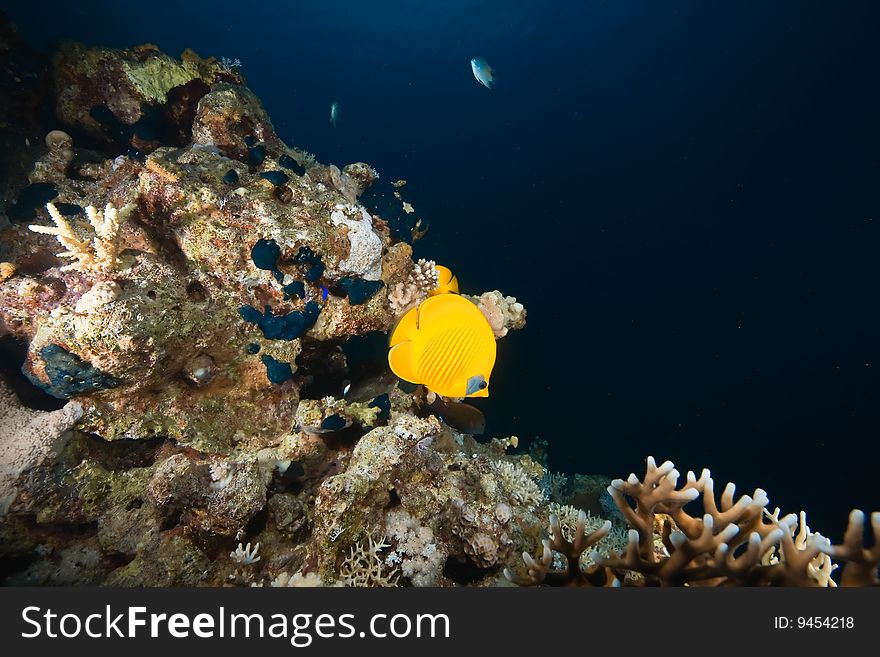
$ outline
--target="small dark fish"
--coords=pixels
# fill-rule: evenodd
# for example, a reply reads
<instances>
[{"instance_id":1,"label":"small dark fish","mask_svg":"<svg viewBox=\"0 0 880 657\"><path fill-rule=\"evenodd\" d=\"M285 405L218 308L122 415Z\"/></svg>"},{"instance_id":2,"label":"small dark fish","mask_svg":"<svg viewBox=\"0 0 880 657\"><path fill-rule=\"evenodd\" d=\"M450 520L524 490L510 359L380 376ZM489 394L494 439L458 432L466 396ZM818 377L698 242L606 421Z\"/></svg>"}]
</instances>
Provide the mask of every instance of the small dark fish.
<instances>
[{"instance_id":1,"label":"small dark fish","mask_svg":"<svg viewBox=\"0 0 880 657\"><path fill-rule=\"evenodd\" d=\"M248 163L254 166L259 166L265 160L266 154L266 147L260 144L250 148L248 155Z\"/></svg>"},{"instance_id":2,"label":"small dark fish","mask_svg":"<svg viewBox=\"0 0 880 657\"><path fill-rule=\"evenodd\" d=\"M281 171L277 170L263 171L258 176L277 186L283 185L289 181L289 177Z\"/></svg>"},{"instance_id":3,"label":"small dark fish","mask_svg":"<svg viewBox=\"0 0 880 657\"><path fill-rule=\"evenodd\" d=\"M306 171L305 167L301 165L293 158L288 155L284 154L278 158L278 164L282 167L292 171L300 175L304 175Z\"/></svg>"},{"instance_id":4,"label":"small dark fish","mask_svg":"<svg viewBox=\"0 0 880 657\"><path fill-rule=\"evenodd\" d=\"M320 425L314 426L310 425L306 425L299 427L305 432L311 435L319 435L337 432L345 429L352 425L352 421L343 417L338 414L332 414L321 421Z\"/></svg>"},{"instance_id":5,"label":"small dark fish","mask_svg":"<svg viewBox=\"0 0 880 657\"><path fill-rule=\"evenodd\" d=\"M77 204L65 203L54 203L56 209L64 216L75 216L83 212L83 208Z\"/></svg>"},{"instance_id":6,"label":"small dark fish","mask_svg":"<svg viewBox=\"0 0 880 657\"><path fill-rule=\"evenodd\" d=\"M391 410L391 402L387 392L380 395L370 402L368 407L380 409L377 415L377 420L382 421L386 421L389 419Z\"/></svg>"},{"instance_id":7,"label":"small dark fish","mask_svg":"<svg viewBox=\"0 0 880 657\"><path fill-rule=\"evenodd\" d=\"M350 421L337 414L333 414L325 418L322 422L320 428L324 430L335 431L340 430L350 425Z\"/></svg>"},{"instance_id":8,"label":"small dark fish","mask_svg":"<svg viewBox=\"0 0 880 657\"><path fill-rule=\"evenodd\" d=\"M391 371L385 371L379 374L357 382L349 384L344 391L344 398L350 402L368 402L390 391L395 385L398 379Z\"/></svg>"},{"instance_id":9,"label":"small dark fish","mask_svg":"<svg viewBox=\"0 0 880 657\"><path fill-rule=\"evenodd\" d=\"M223 182L227 184L237 184L239 181L239 175L234 169L230 169L223 177Z\"/></svg>"},{"instance_id":10,"label":"small dark fish","mask_svg":"<svg viewBox=\"0 0 880 657\"><path fill-rule=\"evenodd\" d=\"M485 415L475 407L463 402L451 401L445 401L439 396L428 406L429 410L440 417L449 426L465 433L479 435L485 431L486 421Z\"/></svg>"},{"instance_id":11,"label":"small dark fish","mask_svg":"<svg viewBox=\"0 0 880 657\"><path fill-rule=\"evenodd\" d=\"M51 201L58 196L58 191L51 183L33 183L24 188L20 193L16 201L8 210L8 218L14 222L22 222L34 220L37 209L44 207L47 202Z\"/></svg>"}]
</instances>

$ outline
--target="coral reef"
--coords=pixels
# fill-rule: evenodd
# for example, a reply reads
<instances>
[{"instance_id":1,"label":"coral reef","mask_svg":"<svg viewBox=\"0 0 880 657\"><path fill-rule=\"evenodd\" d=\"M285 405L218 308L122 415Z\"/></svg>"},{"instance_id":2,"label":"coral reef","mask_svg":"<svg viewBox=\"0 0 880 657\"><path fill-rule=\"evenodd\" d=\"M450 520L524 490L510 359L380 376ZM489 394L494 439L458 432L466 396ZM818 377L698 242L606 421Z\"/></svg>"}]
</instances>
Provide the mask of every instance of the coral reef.
<instances>
[{"instance_id":1,"label":"coral reef","mask_svg":"<svg viewBox=\"0 0 880 657\"><path fill-rule=\"evenodd\" d=\"M38 58L26 85L0 69L0 87L22 90L17 99L0 98L0 133L5 145L0 253L0 338L7 384L0 386L0 576L3 584L76 584L136 586L433 586L531 584L831 584L837 558L843 584L877 583L878 548L862 544L863 515L854 514L842 545L832 545L794 517L768 513L763 492L734 501L732 488L716 503L708 471L679 488L673 466L650 461L646 479L609 480L598 476L549 473L543 441L520 447L517 436L480 441L443 421L451 406L419 386L403 385L387 372L387 334L403 312L425 299L438 285L437 266L430 260L413 261L412 243L427 227L394 181L382 196L377 172L362 161L339 168L283 143L235 65L185 52L178 61L148 44L123 51L65 43L50 59ZM515 299L494 291L466 297L482 310L498 339L525 324L525 307ZM376 335L382 345L367 358L354 353ZM683 507L702 495L705 514L691 517ZM36 107L54 107L55 116L41 119ZM528 573L513 571L523 553ZM9 37L0 47L25 47Z\"/></svg>"},{"instance_id":2,"label":"coral reef","mask_svg":"<svg viewBox=\"0 0 880 657\"><path fill-rule=\"evenodd\" d=\"M543 541L543 551L538 560L524 552L525 575L507 569L506 576L516 584L581 585L620 585L623 580L649 586L836 586L830 575L835 568L829 554L845 561L843 584L876 584L880 550L863 548L863 513L854 510L843 546L831 546L828 539L810 532L804 513L780 517L779 509L767 511L768 498L762 489L734 500L735 486L728 483L718 503L715 497L714 482L707 469L699 477L688 471L685 483L678 487L679 474L669 460L659 465L649 456L645 476L641 481L634 475L613 481L608 490L630 527L625 550L604 555L594 550L588 555L593 564L583 568L581 557L587 549L605 539L611 530L611 522L587 531L587 515L580 511L572 539L564 535L558 515L551 515L551 539ZM703 516L695 517L684 510L685 505L702 498ZM553 552L563 555L567 564L564 569L553 569ZM875 535L880 535L880 514L872 515ZM626 499L634 499L634 508Z\"/></svg>"},{"instance_id":3,"label":"coral reef","mask_svg":"<svg viewBox=\"0 0 880 657\"><path fill-rule=\"evenodd\" d=\"M187 51L179 61L149 45L115 51L65 42L46 67L55 85L39 88L45 106L56 108L51 130L17 161L19 186L10 193L16 211L3 235L0 289L0 335L15 355L6 371L30 397L60 400L51 412L22 407L11 391L2 395L5 403L3 557L18 563L6 580L23 583L205 584L311 581L355 583L364 553L382 551L386 583L439 584L456 581L443 575L449 559L476 564L477 578L497 576L497 563L514 539L498 540L498 526L515 526L517 513L492 514L509 500L534 525L540 465L500 474L494 461L512 459L496 446L490 450L455 432L431 414L423 389L406 392L392 383L364 401L348 400L341 395L348 368L342 346L352 337L391 329L399 312L393 291L410 285L411 303L423 299L438 282L432 261L413 262L411 245L393 234L383 216L357 200L379 177L368 164L326 165L281 142L261 105L235 69ZM451 519L450 501L466 499L478 518L466 526ZM73 554L89 566L72 573L59 564ZM385 517L389 500L401 503L394 516ZM437 489L419 485L430 478Z\"/></svg>"}]
</instances>

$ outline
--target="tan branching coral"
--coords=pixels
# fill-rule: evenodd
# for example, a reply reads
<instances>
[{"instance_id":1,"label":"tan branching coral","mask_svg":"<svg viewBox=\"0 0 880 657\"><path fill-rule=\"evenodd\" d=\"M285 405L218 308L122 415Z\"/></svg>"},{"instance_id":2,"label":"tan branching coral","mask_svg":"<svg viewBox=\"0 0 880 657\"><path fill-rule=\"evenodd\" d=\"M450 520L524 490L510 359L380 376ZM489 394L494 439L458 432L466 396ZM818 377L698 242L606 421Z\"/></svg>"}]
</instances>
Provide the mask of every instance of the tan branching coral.
<instances>
[{"instance_id":1,"label":"tan branching coral","mask_svg":"<svg viewBox=\"0 0 880 657\"><path fill-rule=\"evenodd\" d=\"M551 541L544 541L544 552L538 561L529 554L522 555L528 571L526 576L506 573L517 584L594 585L614 580L653 586L719 586L742 585L803 586L835 586L831 576L836 566L826 555L848 562L841 579L844 585L876 585L880 551L880 513L871 515L876 544L867 550L863 543L864 513L853 511L843 545L834 546L824 537L810 531L804 514L780 517L778 509L773 513L767 511L768 498L762 489L735 499L735 485L727 484L719 500L715 498L714 483L708 470L703 470L699 478L691 471L679 488L679 474L669 460L659 465L649 456L645 477L641 480L632 473L626 480L614 480L608 490L630 528L624 553L611 552L607 557L593 550L589 556L596 565L585 569L579 564L585 541L595 545L611 531L611 524L585 536L586 514L579 516L572 542L566 539L557 514L551 515ZM551 570L554 550L569 559L565 574ZM683 507L702 497L703 515L691 516ZM632 573L642 576L633 581Z\"/></svg>"},{"instance_id":2,"label":"tan branching coral","mask_svg":"<svg viewBox=\"0 0 880 657\"><path fill-rule=\"evenodd\" d=\"M831 541L825 537L811 531L806 521L806 513L802 510L798 517L798 524L790 528L795 545L799 551L807 550L810 544L814 543L818 546L830 546ZM832 573L838 568L838 564L833 563L830 557L824 553L819 553L807 566L810 577L815 580L823 587L837 587L836 583L831 577ZM762 564L773 564L784 558L784 554L774 547L762 556ZM773 513L768 515L775 521L780 521L780 510L778 506Z\"/></svg>"},{"instance_id":3,"label":"tan branching coral","mask_svg":"<svg viewBox=\"0 0 880 657\"><path fill-rule=\"evenodd\" d=\"M581 514L585 513L585 532L591 533L603 527L605 520L584 512L570 505L561 505L557 503L550 503L548 507L549 511L558 518L563 536L568 540L574 540ZM626 530L613 525L608 533L596 546L596 552L605 556L612 551L622 551L627 544L628 537ZM582 567L591 565L590 554L585 552L582 559Z\"/></svg>"},{"instance_id":4,"label":"tan branching coral","mask_svg":"<svg viewBox=\"0 0 880 657\"><path fill-rule=\"evenodd\" d=\"M92 240L82 239L53 203L49 202L45 206L55 226L30 225L29 229L34 232L43 234L54 235L60 244L67 250L56 255L59 257L73 259L72 263L61 267L61 271L73 269L84 272L108 272L118 268L119 242L120 227L134 206L128 205L119 210L111 203L107 204L102 212L91 206L86 207L85 211L95 235Z\"/></svg>"},{"instance_id":5,"label":"tan branching coral","mask_svg":"<svg viewBox=\"0 0 880 657\"><path fill-rule=\"evenodd\" d=\"M354 587L392 587L397 586L399 572L396 566L389 566L382 552L391 547L385 536L375 541L372 535L368 535L366 543L362 542L357 542L351 546L350 551L341 564L339 572L339 579L344 585Z\"/></svg>"},{"instance_id":6,"label":"tan branching coral","mask_svg":"<svg viewBox=\"0 0 880 657\"><path fill-rule=\"evenodd\" d=\"M682 488L677 488L679 475L669 460L659 466L649 456L646 474L642 482L632 473L627 480L614 480L608 490L619 509L632 528L625 554L599 558L598 563L617 569L640 572L648 585L790 585L815 586L820 583L809 575L809 566L820 552L814 541L799 550L790 531L798 519L792 514L778 520L764 512L769 501L764 490L757 489L752 496L744 495L734 501L735 485L727 484L718 504L715 498L713 481L708 470L704 469L699 479L690 471ZM684 505L702 496L704 512L702 517L694 517L684 511ZM781 551L781 558L774 564L763 563L763 556L777 545ZM654 529L659 524L665 554L658 554L654 542ZM635 501L635 509L626 502L627 496ZM656 514L669 516L658 523Z\"/></svg>"},{"instance_id":7,"label":"tan branching coral","mask_svg":"<svg viewBox=\"0 0 880 657\"><path fill-rule=\"evenodd\" d=\"M819 546L820 550L831 557L846 562L841 572L841 586L880 586L880 519L880 512L875 512L870 515L871 528L873 536L873 544L869 549L864 542L864 527L865 515L863 511L855 509L850 513L849 520L842 544L838 545L823 544Z\"/></svg>"},{"instance_id":8,"label":"tan branching coral","mask_svg":"<svg viewBox=\"0 0 880 657\"><path fill-rule=\"evenodd\" d=\"M509 569L505 569L504 574L509 581L522 586L544 584L552 586L619 586L620 582L611 570L594 565L586 569L581 568L581 556L591 547L603 540L611 530L611 521L606 521L597 529L588 533L586 529L587 517L586 513L579 511L572 539L568 540L563 534L559 518L553 513L550 517L550 538L542 540L543 550L538 561L526 552L522 556L527 569L526 574L519 574ZM554 552L562 555L565 561L564 569L554 568Z\"/></svg>"}]
</instances>

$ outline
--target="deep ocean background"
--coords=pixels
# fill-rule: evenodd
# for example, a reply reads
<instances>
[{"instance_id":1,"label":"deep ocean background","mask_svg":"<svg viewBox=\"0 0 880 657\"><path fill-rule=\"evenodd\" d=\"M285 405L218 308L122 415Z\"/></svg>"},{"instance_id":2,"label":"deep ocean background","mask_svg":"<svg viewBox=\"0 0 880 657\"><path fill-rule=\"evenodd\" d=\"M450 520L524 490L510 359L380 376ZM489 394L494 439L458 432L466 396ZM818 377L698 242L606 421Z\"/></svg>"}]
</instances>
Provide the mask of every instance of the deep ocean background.
<instances>
[{"instance_id":1,"label":"deep ocean background","mask_svg":"<svg viewBox=\"0 0 880 657\"><path fill-rule=\"evenodd\" d=\"M466 292L500 289L524 302L529 325L501 341L486 410L491 434L547 439L552 469L623 476L642 472L645 455L672 459L682 471L710 466L720 485L732 479L743 493L761 485L785 512L807 509L812 526L839 539L850 508L880 509L880 377L880 211L880 85L878 81L880 4L867 2L614 0L573 2L319 2L151 2L3 2L25 39L47 51L60 37L116 48L150 41L174 56L189 46L204 56L239 58L249 85L263 101L282 139L316 154L321 162L368 161L388 180L406 178L409 200L433 225L415 253L452 267ZM472 77L469 59L482 55L498 73L495 89L487 91ZM331 101L340 102L339 125L329 126Z\"/></svg>"}]
</instances>

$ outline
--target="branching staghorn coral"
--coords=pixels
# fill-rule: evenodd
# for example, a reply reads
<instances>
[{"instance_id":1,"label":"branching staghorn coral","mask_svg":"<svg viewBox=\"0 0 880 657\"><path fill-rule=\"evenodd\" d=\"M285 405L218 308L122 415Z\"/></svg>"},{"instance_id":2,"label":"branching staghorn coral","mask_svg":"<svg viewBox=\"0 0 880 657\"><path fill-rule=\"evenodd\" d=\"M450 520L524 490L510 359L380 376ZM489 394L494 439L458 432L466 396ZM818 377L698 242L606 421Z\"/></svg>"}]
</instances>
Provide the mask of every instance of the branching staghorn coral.
<instances>
[{"instance_id":1,"label":"branching staghorn coral","mask_svg":"<svg viewBox=\"0 0 880 657\"><path fill-rule=\"evenodd\" d=\"M830 577L833 572L839 566L833 563L827 554L820 552L808 565L809 575L823 587L836 587L837 583ZM821 549L822 545L830 546L831 540L811 531L806 521L806 513L801 510L797 526L790 527L795 545L799 550L805 550L810 542L815 542ZM773 564L784 558L784 554L778 552L775 547L762 556L762 564ZM778 506L769 517L778 522L780 518L780 510Z\"/></svg>"},{"instance_id":2,"label":"branching staghorn coral","mask_svg":"<svg viewBox=\"0 0 880 657\"><path fill-rule=\"evenodd\" d=\"M866 548L864 541L864 525L865 515L863 511L855 509L850 513L848 525L844 535L843 543L839 545L824 544L819 546L820 550L829 556L845 562L841 576L841 586L880 586L880 519L880 512L871 513L870 518L873 540L872 548Z\"/></svg>"},{"instance_id":3,"label":"branching staghorn coral","mask_svg":"<svg viewBox=\"0 0 880 657\"><path fill-rule=\"evenodd\" d=\"M573 542L565 540L557 515L551 517L551 540L544 542L544 552L538 562L529 554L522 555L528 570L526 577L508 572L507 577L517 584L588 585L607 582L611 572L617 582L633 572L641 575L639 584L651 586L724 586L739 585L804 586L834 586L830 576L836 566L821 553L847 562L842 579L843 585L877 585L880 560L880 513L871 514L875 539L873 548L867 549L863 542L864 513L853 511L843 545L833 546L823 536L810 532L803 514L782 516L765 510L769 500L762 489L734 500L735 485L728 484L717 502L714 493L714 483L707 469L698 477L689 471L683 486L678 487L679 474L669 460L659 465L649 456L645 476L641 481L633 473L625 480L614 480L608 490L630 527L625 553L603 556L593 551L589 556L598 565L584 570L578 565L585 543L595 544L607 535L611 525L584 536L585 517L579 522ZM703 516L695 517L684 511L684 506L702 496ZM566 572L551 571L554 550L568 559Z\"/></svg>"},{"instance_id":4,"label":"branching staghorn coral","mask_svg":"<svg viewBox=\"0 0 880 657\"><path fill-rule=\"evenodd\" d=\"M597 543L595 549L589 553L584 553L581 563L582 566L592 565L591 557L594 552L605 556L612 551L622 551L627 544L628 536L626 531L620 527L612 525L611 529L603 539ZM557 516L563 536L566 540L574 540L581 515L585 512L569 505L561 505L552 501L548 507L552 515ZM587 512L586 512L584 520L584 530L587 534L601 529L606 521Z\"/></svg>"},{"instance_id":5,"label":"branching staghorn coral","mask_svg":"<svg viewBox=\"0 0 880 657\"><path fill-rule=\"evenodd\" d=\"M29 225L29 229L34 232L43 234L54 235L60 244L67 250L56 255L59 257L73 259L72 263L62 266L61 271L73 269L84 272L109 272L117 268L118 264L120 226L134 207L128 204L118 211L112 203L108 203L102 212L91 206L86 207L85 211L96 236L91 241L81 238L52 202L48 202L45 207L56 226Z\"/></svg>"},{"instance_id":6,"label":"branching staghorn coral","mask_svg":"<svg viewBox=\"0 0 880 657\"><path fill-rule=\"evenodd\" d=\"M230 553L230 558L234 561L240 564L252 565L261 560L261 558L258 554L260 543L257 543L252 547L250 542L243 546L240 542L236 549Z\"/></svg>"},{"instance_id":7,"label":"branching staghorn coral","mask_svg":"<svg viewBox=\"0 0 880 657\"><path fill-rule=\"evenodd\" d=\"M597 562L612 568L640 572L648 585L757 585L762 584L815 586L819 583L809 576L808 565L820 552L813 542L800 551L794 543L791 529L798 519L793 514L776 521L764 511L769 501L764 491L758 488L752 496L744 495L734 502L735 485L727 484L718 506L714 493L714 483L708 470L704 469L699 478L688 471L687 481L677 489L679 474L669 460L658 466L653 458L648 457L646 474L642 482L632 473L627 480L614 480L607 490L632 529L625 554L599 558ZM700 519L684 512L684 506L702 495L704 512ZM654 546L654 533L658 514L666 514L660 525L660 536L667 555L659 555ZM776 564L763 564L762 557L776 545L780 547L781 557ZM635 509L628 504L627 496L635 501Z\"/></svg>"}]
</instances>

